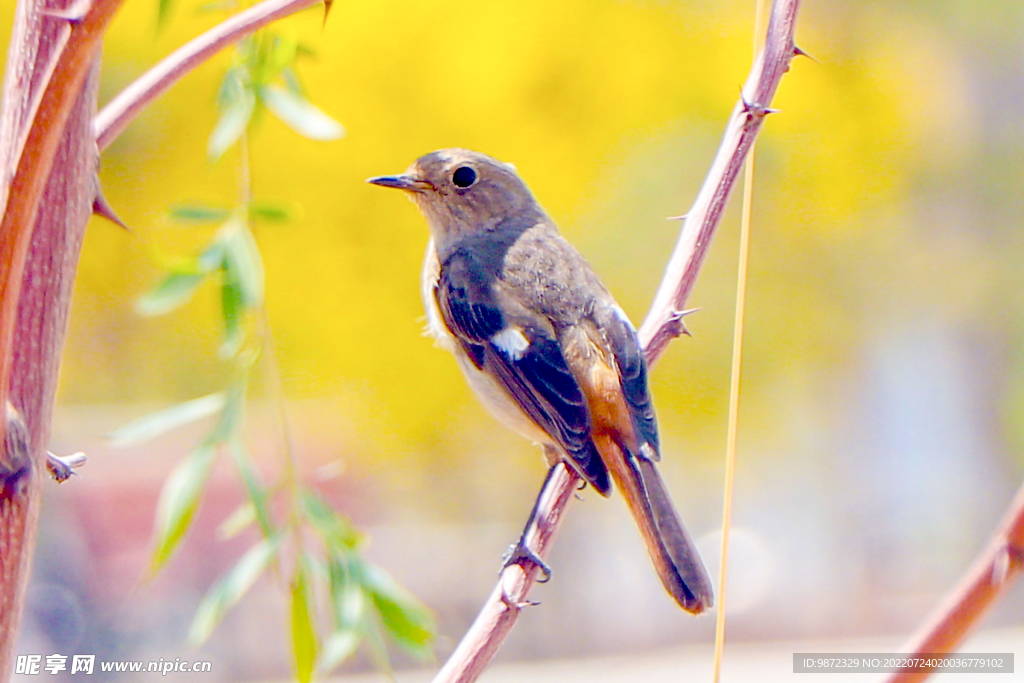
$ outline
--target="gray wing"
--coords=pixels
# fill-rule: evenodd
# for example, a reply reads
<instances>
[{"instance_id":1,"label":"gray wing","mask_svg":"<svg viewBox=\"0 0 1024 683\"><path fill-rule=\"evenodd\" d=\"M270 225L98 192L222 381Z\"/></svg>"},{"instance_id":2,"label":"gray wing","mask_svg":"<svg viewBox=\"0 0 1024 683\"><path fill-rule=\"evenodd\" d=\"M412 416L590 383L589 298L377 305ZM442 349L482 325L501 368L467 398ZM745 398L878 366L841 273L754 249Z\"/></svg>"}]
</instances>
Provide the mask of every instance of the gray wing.
<instances>
[{"instance_id":1,"label":"gray wing","mask_svg":"<svg viewBox=\"0 0 1024 683\"><path fill-rule=\"evenodd\" d=\"M508 329L508 324L493 294L494 275L467 250L456 250L443 262L435 294L444 322L477 368L492 375L521 409L567 453L583 477L603 495L608 495L611 487L608 473L591 438L591 422L586 400L567 364L557 340L539 324L516 326L521 343L512 346L494 338Z\"/></svg>"}]
</instances>

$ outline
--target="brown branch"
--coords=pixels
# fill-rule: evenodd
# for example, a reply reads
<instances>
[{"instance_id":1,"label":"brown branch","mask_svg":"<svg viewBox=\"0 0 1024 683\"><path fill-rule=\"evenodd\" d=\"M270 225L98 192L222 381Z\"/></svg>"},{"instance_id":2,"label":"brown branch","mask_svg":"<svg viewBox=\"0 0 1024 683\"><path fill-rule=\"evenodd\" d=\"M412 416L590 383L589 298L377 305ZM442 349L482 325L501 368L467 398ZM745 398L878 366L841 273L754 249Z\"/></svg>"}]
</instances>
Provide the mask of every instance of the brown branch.
<instances>
[{"instance_id":1,"label":"brown branch","mask_svg":"<svg viewBox=\"0 0 1024 683\"><path fill-rule=\"evenodd\" d=\"M54 17L42 17L42 21L59 22L60 28L51 45L56 46L43 64L35 63L36 79L28 78L44 89L36 108L33 104L38 93L29 93L16 99L30 103L23 109L28 132L11 131L14 141L4 150L14 156L5 160L5 169L15 169L9 182L0 191L5 203L4 215L0 224L0 406L5 405L8 396L14 327L29 240L41 197L69 116L105 31L122 0L94 0L74 22ZM42 15L41 4L36 8L37 16ZM18 144L24 135L24 145ZM12 51L20 46L12 45Z\"/></svg>"},{"instance_id":2,"label":"brown branch","mask_svg":"<svg viewBox=\"0 0 1024 683\"><path fill-rule=\"evenodd\" d=\"M911 638L904 651L913 656L953 652L990 608L1010 587L1024 568L1024 485L1022 485L987 548L962 578L959 584L924 622L918 633ZM886 683L911 683L926 680L931 671L899 671L890 677Z\"/></svg>"},{"instance_id":3,"label":"brown branch","mask_svg":"<svg viewBox=\"0 0 1024 683\"><path fill-rule=\"evenodd\" d=\"M797 51L792 40L799 0L775 0L764 49L756 62L744 87L741 100L734 109L721 145L704 184L684 224L678 243L650 312L639 333L649 364L653 365L672 339L682 333L681 312L694 284L740 168L762 124L778 85ZM525 570L518 565L510 565L502 571L497 585L474 622L446 663L434 679L434 683L467 683L476 680L489 663L514 624L538 573L536 567ZM530 547L545 560L552 540L582 479L562 463L556 465L539 496L535 512L528 525L525 537Z\"/></svg>"},{"instance_id":4,"label":"brown branch","mask_svg":"<svg viewBox=\"0 0 1024 683\"><path fill-rule=\"evenodd\" d=\"M17 7L0 114L0 167L3 173L0 200L5 209L0 227L0 407L6 406L15 379L12 375L16 352L25 360L26 397L52 400L60 348L45 344L51 337L25 336L15 330L22 327L21 301L27 258L41 213L60 221L71 218L62 204L40 213L41 197L58 183L55 194L87 193L89 207L95 192L94 170L83 179L72 173L53 173L55 157L76 158L82 149L95 164L95 149L88 125L96 102L82 92L105 30L121 0L100 0L77 7L82 11L73 21L46 15L46 3L42 0L22 0ZM0 681L9 678L26 591L39 510L43 451L49 420L29 424L28 473L6 476L0 495ZM70 300L70 287L63 303L52 290L38 289L41 283L28 282L27 289L37 286L40 320L46 320ZM76 133L70 133L69 121L85 121L87 127ZM79 230L84 230L88 213L80 218ZM6 420L0 420L0 434L6 433ZM94 91L98 82L93 78L90 86Z\"/></svg>"},{"instance_id":5,"label":"brown branch","mask_svg":"<svg viewBox=\"0 0 1024 683\"><path fill-rule=\"evenodd\" d=\"M72 288L85 229L92 211L97 158L91 131L98 86L98 61L96 57L69 116L36 217L29 244L13 338L10 399L20 410L27 428L28 453L33 463L25 488L8 497L0 496L0 680L8 680L13 662L13 654L29 576L41 499L43 462L72 293Z\"/></svg>"},{"instance_id":6,"label":"brown branch","mask_svg":"<svg viewBox=\"0 0 1024 683\"><path fill-rule=\"evenodd\" d=\"M122 91L97 114L94 125L98 148L102 151L111 143L144 108L184 76L218 52L264 26L288 15L317 4L323 0L266 0L231 17L179 48Z\"/></svg>"}]
</instances>

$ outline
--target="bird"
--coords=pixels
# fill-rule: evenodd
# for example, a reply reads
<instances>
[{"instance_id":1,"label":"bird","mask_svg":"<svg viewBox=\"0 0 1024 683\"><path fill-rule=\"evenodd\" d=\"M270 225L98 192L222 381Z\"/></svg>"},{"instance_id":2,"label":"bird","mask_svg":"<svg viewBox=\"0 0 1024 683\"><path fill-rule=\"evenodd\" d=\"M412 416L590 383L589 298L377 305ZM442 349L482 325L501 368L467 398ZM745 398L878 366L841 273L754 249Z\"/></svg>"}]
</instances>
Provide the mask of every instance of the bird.
<instances>
[{"instance_id":1,"label":"bird","mask_svg":"<svg viewBox=\"0 0 1024 683\"><path fill-rule=\"evenodd\" d=\"M486 408L510 428L542 446L549 467L562 460L605 498L614 486L623 494L664 587L682 608L697 615L713 606L713 591L704 565L670 498L656 465L660 458L658 428L648 382L647 364L634 326L584 257L566 240L512 165L467 149L451 148L425 154L400 174L370 178L367 183L405 191L425 216L430 235L423 264L421 293L426 313L426 333L456 358L461 371ZM547 575L550 571L536 555L522 549Z\"/></svg>"}]
</instances>

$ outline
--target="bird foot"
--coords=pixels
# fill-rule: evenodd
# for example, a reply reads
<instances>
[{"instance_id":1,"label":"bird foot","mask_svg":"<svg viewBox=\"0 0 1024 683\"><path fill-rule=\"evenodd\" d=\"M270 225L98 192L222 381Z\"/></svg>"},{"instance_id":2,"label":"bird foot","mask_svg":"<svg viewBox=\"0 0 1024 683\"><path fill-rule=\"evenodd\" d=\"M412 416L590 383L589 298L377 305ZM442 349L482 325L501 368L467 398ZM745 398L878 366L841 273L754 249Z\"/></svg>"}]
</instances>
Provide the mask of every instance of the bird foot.
<instances>
[{"instance_id":1,"label":"bird foot","mask_svg":"<svg viewBox=\"0 0 1024 683\"><path fill-rule=\"evenodd\" d=\"M530 548L524 536L514 545L510 546L503 558L502 571L506 568L512 565L518 565L526 569L524 562L532 563L543 574L543 578L538 580L539 583L546 583L551 579L552 571L550 568L539 555Z\"/></svg>"}]
</instances>

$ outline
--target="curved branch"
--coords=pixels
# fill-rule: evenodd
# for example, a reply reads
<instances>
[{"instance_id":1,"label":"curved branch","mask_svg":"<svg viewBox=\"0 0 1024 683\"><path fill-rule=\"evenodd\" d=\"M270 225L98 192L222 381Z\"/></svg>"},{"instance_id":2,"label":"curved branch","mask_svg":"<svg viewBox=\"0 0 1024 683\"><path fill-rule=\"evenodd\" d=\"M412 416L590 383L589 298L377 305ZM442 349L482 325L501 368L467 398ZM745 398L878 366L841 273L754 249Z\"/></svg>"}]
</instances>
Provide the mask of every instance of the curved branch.
<instances>
[{"instance_id":1,"label":"curved branch","mask_svg":"<svg viewBox=\"0 0 1024 683\"><path fill-rule=\"evenodd\" d=\"M5 206L0 235L0 403L6 407L8 397L25 417L30 465L27 474L0 470L0 680L8 680L13 667L17 634L24 605L39 514L44 453L78 249L93 204L96 154L90 126L98 83L98 54L102 37L121 0L91 0L73 3L67 10L45 9L45 2L19 2L9 55L0 137L3 177L0 195ZM0 420L0 431L6 430L6 420Z\"/></svg>"},{"instance_id":2,"label":"curved branch","mask_svg":"<svg viewBox=\"0 0 1024 683\"><path fill-rule=\"evenodd\" d=\"M279 19L317 4L323 0L265 0L260 3L231 17L173 52L116 96L95 116L94 127L98 146L101 152L115 139L142 110L184 76L224 48L236 42L262 27Z\"/></svg>"},{"instance_id":3,"label":"curved branch","mask_svg":"<svg viewBox=\"0 0 1024 683\"><path fill-rule=\"evenodd\" d=\"M653 365L672 339L682 332L682 309L695 281L743 161L762 125L770 103L793 57L800 52L794 47L793 34L799 0L775 0L764 49L755 63L728 125L721 145L704 185L689 214L651 310L639 334L648 362ZM517 619L538 573L537 569L510 565L502 571L498 583L476 619L446 663L434 679L434 683L468 683L475 680L491 660ZM545 560L552 540L582 479L562 463L555 465L539 496L534 515L529 522L525 536L529 546Z\"/></svg>"},{"instance_id":4,"label":"curved branch","mask_svg":"<svg viewBox=\"0 0 1024 683\"><path fill-rule=\"evenodd\" d=\"M991 606L1004 594L1024 569L1024 485L1022 485L987 548L963 577L960 583L926 620L917 634L913 636L904 651L913 656L936 653L947 653L956 649ZM914 671L899 671L888 678L887 683L912 683L925 680L930 672Z\"/></svg>"}]
</instances>

